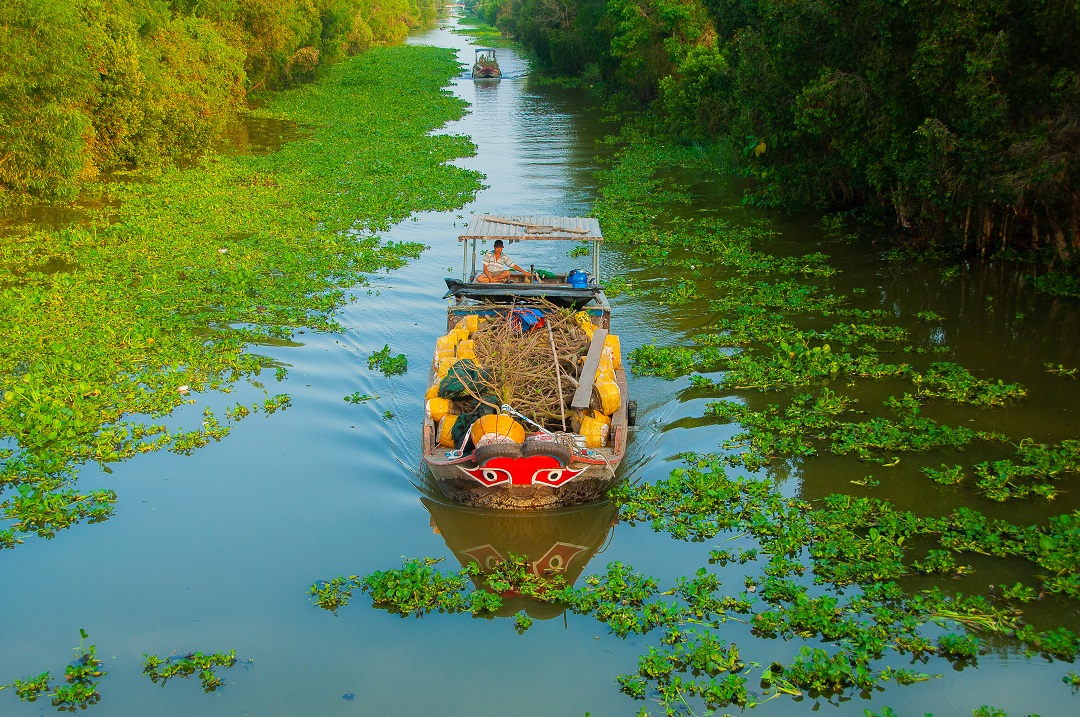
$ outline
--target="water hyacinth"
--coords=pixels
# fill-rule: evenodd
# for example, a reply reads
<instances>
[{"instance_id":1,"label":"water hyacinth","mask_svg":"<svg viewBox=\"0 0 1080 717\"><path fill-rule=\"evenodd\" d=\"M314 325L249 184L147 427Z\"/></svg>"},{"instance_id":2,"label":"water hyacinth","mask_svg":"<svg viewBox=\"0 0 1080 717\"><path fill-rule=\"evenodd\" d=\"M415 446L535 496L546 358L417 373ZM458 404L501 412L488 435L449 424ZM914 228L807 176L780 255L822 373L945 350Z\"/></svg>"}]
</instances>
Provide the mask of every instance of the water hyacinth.
<instances>
[{"instance_id":1,"label":"water hyacinth","mask_svg":"<svg viewBox=\"0 0 1080 717\"><path fill-rule=\"evenodd\" d=\"M370 272L401 266L422 251L422 245L385 243L376 234L415 211L452 209L470 200L480 186L478 174L445 164L474 150L467 138L428 133L463 113L463 104L442 88L459 71L451 52L431 47L382 48L350 59L328 70L324 80L273 96L259 112L303 124L308 135L274 153L255 156L216 156L196 167L168 170L156 181L108 185L112 216L95 213L87 223L51 232L29 231L0 240L0 314L5 338L0 357L0 547L12 547L31 535L48 537L77 522L107 520L117 496L110 489L79 490L77 465L110 463L162 448L183 453L227 436L231 423L255 412L268 414L288 407L289 397L268 392L265 403L231 409L223 422L208 407L194 429L166 428L163 418L207 392L227 391L236 380L255 381L268 368L280 379L286 370L248 348L252 343L292 341L297 330L335 331L334 312Z\"/></svg>"},{"instance_id":2,"label":"water hyacinth","mask_svg":"<svg viewBox=\"0 0 1080 717\"><path fill-rule=\"evenodd\" d=\"M930 486L969 487L993 501L1056 496L1061 481L1076 478L1075 440L1045 443L1004 435L995 417L1027 399L1026 386L977 376L932 334L891 324L892 314L865 301L862 292L838 293L828 283L837 274L823 253L771 259L765 250L774 233L753 219L741 226L705 219L662 219L693 203L687 188L660 178L659 168L701 162L694 149L665 146L632 127L619 138L627 143L613 167L603 174L602 199L596 208L609 242L623 242L628 254L649 265L692 254L694 263L679 266L683 279L654 289L630 272L619 278L661 308L707 302L712 324L673 346L647 342L630 354L635 373L672 379L687 375L695 398L723 395L705 403L708 418L739 425L717 454L690 454L664 478L618 486L611 493L625 525L648 527L678 541L717 543L706 566L667 583L616 561L575 587L558 583L558 573L539 583L507 579L514 571L512 558L485 575L479 589L465 582L476 570L427 577L429 586L463 585L460 591L418 587L450 612L465 612L471 595L491 592L491 584L595 619L618 638L637 637L642 650L635 671L616 678L623 693L648 703L640 713L691 714L794 696L830 701L936 678L945 666L972 667L991 644L1071 662L1080 651L1080 636L1065 626L1035 626L1038 616L1024 606L1049 595L1065 601L1080 600L1079 512L1051 515L1039 522L1009 521L962 504L929 515L874 496L831 493L811 499L786 496L775 479L825 454L855 465L852 483L867 492L889 480L884 471L903 463L927 463L914 477ZM977 583L986 559L1028 566L1023 582L988 587ZM759 640L784 640L788 659L754 661ZM414 568L416 560L370 577L402 576ZM420 599L410 594L407 603L377 602L398 612ZM896 666L896 656L926 665L925 670ZM941 320L937 314L918 312L923 324ZM516 631L527 631L527 621L513 620ZM972 714L1002 714L989 706Z\"/></svg>"}]
</instances>

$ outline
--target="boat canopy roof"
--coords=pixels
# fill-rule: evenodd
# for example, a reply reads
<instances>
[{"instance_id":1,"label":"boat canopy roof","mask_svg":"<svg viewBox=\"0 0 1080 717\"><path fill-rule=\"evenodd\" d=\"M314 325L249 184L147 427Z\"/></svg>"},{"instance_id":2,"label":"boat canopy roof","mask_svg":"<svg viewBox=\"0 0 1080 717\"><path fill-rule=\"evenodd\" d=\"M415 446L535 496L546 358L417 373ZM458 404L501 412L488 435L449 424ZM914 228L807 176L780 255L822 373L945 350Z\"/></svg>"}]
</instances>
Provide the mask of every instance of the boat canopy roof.
<instances>
[{"instance_id":1,"label":"boat canopy roof","mask_svg":"<svg viewBox=\"0 0 1080 717\"><path fill-rule=\"evenodd\" d=\"M522 216L503 216L477 215L471 222L465 233L459 236L459 241L501 239L511 242L523 240L549 240L602 241L603 236L597 219L590 217L573 217L528 215Z\"/></svg>"}]
</instances>

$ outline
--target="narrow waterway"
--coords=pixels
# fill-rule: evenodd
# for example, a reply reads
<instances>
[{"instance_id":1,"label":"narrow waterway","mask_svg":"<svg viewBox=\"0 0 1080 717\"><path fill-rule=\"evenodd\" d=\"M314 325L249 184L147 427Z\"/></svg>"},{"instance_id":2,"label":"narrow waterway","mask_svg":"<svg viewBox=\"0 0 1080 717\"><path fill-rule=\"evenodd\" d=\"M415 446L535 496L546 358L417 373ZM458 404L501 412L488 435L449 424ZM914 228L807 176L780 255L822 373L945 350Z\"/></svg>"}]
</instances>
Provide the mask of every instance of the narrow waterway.
<instances>
[{"instance_id":1,"label":"narrow waterway","mask_svg":"<svg viewBox=\"0 0 1080 717\"><path fill-rule=\"evenodd\" d=\"M435 338L444 331L443 277L459 275L462 254L456 238L473 213L580 215L590 212L609 127L587 93L537 82L514 50L500 49L505 80L474 82L465 73L450 89L472 105L469 114L443 131L471 136L478 153L457 163L488 176L475 202L457 212L420 214L392 229L387 239L422 242L431 248L406 268L373 278L340 313L344 334L302 334L300 347L258 347L289 367L289 377L274 389L293 396L291 409L240 423L228 438L185 457L160 452L114 466L111 476L87 468L79 484L110 487L119 493L116 516L100 525L78 527L0 555L1 681L64 669L84 628L108 671L95 712L102 715L519 715L630 715L642 705L619 693L615 675L632 672L654 637L618 639L592 619L523 603L537 621L523 636L506 620L440 615L404 619L374 608L362 594L335 616L312 606L306 590L316 580L397 567L403 556L441 556L448 571L479 549L540 555L550 546L569 545L567 576L574 579L619 560L668 583L706 563L713 543L680 543L647 528L619 525L609 504L515 520L445 505L421 492L419 436L425 375ZM1000 430L1048 441L1080 437L1080 383L1044 373L1044 363L1080 366L1080 326L1075 303L1036 298L1009 267L986 265L944 275L940 268L885 264L871 247L827 239L810 220L784 222L780 250L830 252L843 272L837 288L863 287L929 344L947 342L974 372L1025 384L1032 393L1024 404L1001 418ZM776 699L753 711L759 715L862 714L890 705L900 714L966 715L983 703L1020 714L1064 715L1076 712L1078 699L1061 680L1070 665L1025 658L1004 640L962 672L943 661L913 667L945 676L863 698ZM629 479L655 479L668 473L684 451L712 452L737 430L701 419L707 397L686 382L633 377L630 390L639 403L639 424L622 470ZM667 311L641 298L618 298L613 323L626 352L650 341L682 340L710 321L703 302ZM234 650L243 663L222 673L226 687L205 695L193 679L156 686L142 674L143 655ZM783 491L811 498L852 489L850 481L870 473L848 461L820 460L809 469L793 463L778 478ZM903 465L880 479L879 495L937 512L949 495L924 496ZM752 637L747 626L733 624L725 639L745 645L743 658L761 663L790 659L798 645ZM510 246L516 263L558 269L576 267L565 246ZM367 368L367 356L385 345L409 357L409 373L389 379ZM602 273L628 273L642 286L666 280L662 268L629 265L615 252L607 252ZM469 40L443 25L410 41L455 48L463 65L472 65ZM729 205L739 194L732 184L699 182L694 188L710 208ZM977 505L1021 524L1047 512L1045 504ZM47 700L30 705L0 693L0 713L15 715L52 714ZM1079 611L1063 602L1047 600L1048 622L1080 629ZM262 393L245 385L220 398L220 406L261 399ZM933 325L912 323L910 316L929 309L944 317ZM978 576L979 585L1019 579L996 574ZM1053 511L1076 507L1077 497L1066 493ZM378 397L357 405L342 399L357 392ZM724 576L741 584L740 565Z\"/></svg>"}]
</instances>

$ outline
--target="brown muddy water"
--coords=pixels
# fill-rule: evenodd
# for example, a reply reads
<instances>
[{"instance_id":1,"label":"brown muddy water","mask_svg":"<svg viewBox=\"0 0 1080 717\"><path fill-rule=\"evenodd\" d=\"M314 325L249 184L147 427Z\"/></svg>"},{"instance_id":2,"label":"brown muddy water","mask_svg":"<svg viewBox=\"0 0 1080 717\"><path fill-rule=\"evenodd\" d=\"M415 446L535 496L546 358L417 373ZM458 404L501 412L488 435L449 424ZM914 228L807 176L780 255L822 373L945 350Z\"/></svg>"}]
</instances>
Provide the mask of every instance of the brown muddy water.
<instances>
[{"instance_id":1,"label":"brown muddy water","mask_svg":"<svg viewBox=\"0 0 1080 717\"><path fill-rule=\"evenodd\" d=\"M340 314L344 334L298 336L303 346L259 347L290 368L280 391L293 395L293 407L266 419L246 419L228 438L185 457L158 453L113 466L112 476L88 469L79 479L84 487L112 487L119 495L116 517L0 554L0 682L63 669L85 628L109 672L92 712L101 715L602 715L633 715L642 705L620 694L614 676L631 671L656 636L617 638L591 619L536 605L519 605L537 618L531 630L518 636L509 620L437 614L406 620L376 609L361 595L335 616L311 605L306 590L315 580L397 567L403 556L440 556L449 571L471 558L573 545L562 557L576 583L617 560L669 583L703 565L720 540L683 544L642 526L616 524L614 507L604 504L517 519L449 506L421 491L419 436L425 372L436 336L445 328L442 278L460 272L458 234L473 212L587 214L598 189L594 172L608 149L597 142L611 129L587 95L533 81L521 56L507 48L498 54L508 79L477 84L463 75L450 89L471 104L471 113L444 130L471 136L479 152L459 164L486 173L488 189L458 212L420 214L391 230L388 239L425 242L431 248L406 268L373 279ZM1036 297L1013 266L991 263L948 267L885 262L871 232L854 244L826 238L811 218L775 218L778 251L826 251L843 272L831 281L836 291L864 288L863 304L888 308L921 346L945 343L977 375L1024 383L1031 393L1021 405L993 415L991 428L1044 441L1080 437L1080 382L1045 374L1044 363L1080 367L1080 317L1076 302ZM860 715L889 706L899 715L968 715L981 704L994 705L1012 714L1071 715L1080 711L1079 699L1060 679L1074 666L1024 656L1003 640L962 672L940 659L913 667L942 677L872 694L817 699L780 697L752 711L763 715ZM630 391L639 403L639 425L621 471L631 481L665 477L684 451L712 452L738 429L701 419L708 396L678 380L632 377ZM927 514L945 512L958 498L947 489L934 489L905 462L888 469L838 457L783 464L772 471L780 491L813 499L834 492L860 492L850 481L871 474L882 483L871 493ZM640 298L616 298L614 324L626 352L647 342L684 342L714 321L703 302L667 309ZM224 672L225 688L205 695L192 679L157 687L141 674L143 655L235 649L242 663ZM755 639L744 626L733 624L725 637L750 661L790 660L803 642ZM976 502L975 508L1022 524L1077 507L1073 491L1052 504ZM1074 604L1049 599L1028 610L1030 619L1080 630L1080 614ZM564 248L518 245L514 260L556 270L576 267ZM729 206L740 194L735 183L690 177L703 208ZM367 369L366 357L385 344L409 357L409 373L389 379ZM663 270L633 264L609 249L602 273L621 272L643 287L666 280ZM468 40L441 27L411 41L456 48L463 64L472 63ZM28 705L0 692L0 715L53 714L47 700ZM1023 578L995 565L969 579L978 587ZM254 388L240 386L214 409L262 397ZM729 565L720 576L737 593L746 567ZM356 391L380 398L356 406L342 400ZM912 317L928 309L945 318L929 325Z\"/></svg>"}]
</instances>

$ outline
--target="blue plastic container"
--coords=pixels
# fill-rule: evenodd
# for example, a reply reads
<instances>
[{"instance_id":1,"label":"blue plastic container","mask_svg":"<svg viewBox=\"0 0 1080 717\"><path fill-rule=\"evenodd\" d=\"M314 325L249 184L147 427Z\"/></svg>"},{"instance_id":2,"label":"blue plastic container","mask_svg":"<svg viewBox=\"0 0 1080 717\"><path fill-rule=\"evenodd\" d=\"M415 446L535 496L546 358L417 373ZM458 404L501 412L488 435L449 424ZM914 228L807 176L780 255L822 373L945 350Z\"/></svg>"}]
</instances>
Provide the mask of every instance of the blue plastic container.
<instances>
[{"instance_id":1,"label":"blue plastic container","mask_svg":"<svg viewBox=\"0 0 1080 717\"><path fill-rule=\"evenodd\" d=\"M586 288L589 282L589 278L587 273L583 271L575 269L575 270L570 271L567 278L570 285L575 288Z\"/></svg>"}]
</instances>

